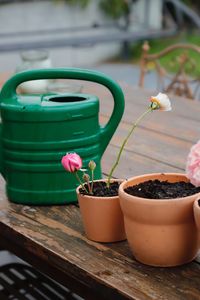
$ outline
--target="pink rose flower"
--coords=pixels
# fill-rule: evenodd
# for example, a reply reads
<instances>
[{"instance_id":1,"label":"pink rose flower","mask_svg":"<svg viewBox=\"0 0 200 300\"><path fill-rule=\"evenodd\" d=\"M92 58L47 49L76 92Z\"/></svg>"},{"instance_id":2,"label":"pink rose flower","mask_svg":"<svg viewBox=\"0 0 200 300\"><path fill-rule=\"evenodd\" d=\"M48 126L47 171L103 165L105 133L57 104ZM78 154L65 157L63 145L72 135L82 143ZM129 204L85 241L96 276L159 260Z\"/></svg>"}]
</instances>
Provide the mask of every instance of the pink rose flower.
<instances>
[{"instance_id":1,"label":"pink rose flower","mask_svg":"<svg viewBox=\"0 0 200 300\"><path fill-rule=\"evenodd\" d=\"M186 168L186 172L187 176L192 184L196 186L200 186L200 142L199 140L196 144L191 147L189 154L187 158Z\"/></svg>"},{"instance_id":2,"label":"pink rose flower","mask_svg":"<svg viewBox=\"0 0 200 300\"><path fill-rule=\"evenodd\" d=\"M80 156L78 154L74 153L67 153L64 157L63 155L61 162L63 166L67 171L72 173L77 171L78 170L82 167L82 160Z\"/></svg>"}]
</instances>

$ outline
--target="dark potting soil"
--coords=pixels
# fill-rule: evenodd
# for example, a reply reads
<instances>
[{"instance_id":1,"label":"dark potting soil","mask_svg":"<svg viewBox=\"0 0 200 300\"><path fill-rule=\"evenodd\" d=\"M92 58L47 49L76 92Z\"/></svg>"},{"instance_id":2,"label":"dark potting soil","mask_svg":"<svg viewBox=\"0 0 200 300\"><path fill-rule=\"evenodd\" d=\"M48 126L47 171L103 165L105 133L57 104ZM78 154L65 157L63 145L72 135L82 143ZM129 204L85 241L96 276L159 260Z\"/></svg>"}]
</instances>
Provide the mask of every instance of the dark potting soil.
<instances>
[{"instance_id":1,"label":"dark potting soil","mask_svg":"<svg viewBox=\"0 0 200 300\"><path fill-rule=\"evenodd\" d=\"M125 189L125 192L132 195L145 198L154 199L166 199L184 197L192 195L196 193L200 192L200 187L196 187L189 182L182 182L184 181L179 182L171 183L167 181L151 180L149 180L134 186L131 186Z\"/></svg>"},{"instance_id":2,"label":"dark potting soil","mask_svg":"<svg viewBox=\"0 0 200 300\"><path fill-rule=\"evenodd\" d=\"M96 196L105 197L116 196L118 195L119 183L117 182L113 182L111 183L109 189L106 185L106 182L100 181L96 182L94 182L93 189L93 194L91 195ZM82 194L88 195L88 193L86 193L84 189L81 188L80 191L81 195ZM85 186L87 190L87 184L83 185Z\"/></svg>"}]
</instances>

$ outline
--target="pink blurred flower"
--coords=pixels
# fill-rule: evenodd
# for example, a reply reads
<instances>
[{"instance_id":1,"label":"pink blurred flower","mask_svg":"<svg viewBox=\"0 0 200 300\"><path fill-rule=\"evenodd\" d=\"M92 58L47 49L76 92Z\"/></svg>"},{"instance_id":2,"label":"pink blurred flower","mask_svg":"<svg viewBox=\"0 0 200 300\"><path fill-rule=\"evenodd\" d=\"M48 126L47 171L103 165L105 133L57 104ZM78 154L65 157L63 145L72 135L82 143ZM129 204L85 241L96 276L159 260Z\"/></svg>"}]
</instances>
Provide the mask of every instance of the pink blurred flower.
<instances>
[{"instance_id":1,"label":"pink blurred flower","mask_svg":"<svg viewBox=\"0 0 200 300\"><path fill-rule=\"evenodd\" d=\"M196 186L200 186L200 142L199 140L196 144L191 147L188 157L187 156L186 171L187 177L189 178L191 183Z\"/></svg>"},{"instance_id":2,"label":"pink blurred flower","mask_svg":"<svg viewBox=\"0 0 200 300\"><path fill-rule=\"evenodd\" d=\"M63 166L67 171L72 173L77 171L78 170L82 167L82 160L80 156L78 154L74 153L67 153L64 157L63 155L61 162Z\"/></svg>"}]
</instances>

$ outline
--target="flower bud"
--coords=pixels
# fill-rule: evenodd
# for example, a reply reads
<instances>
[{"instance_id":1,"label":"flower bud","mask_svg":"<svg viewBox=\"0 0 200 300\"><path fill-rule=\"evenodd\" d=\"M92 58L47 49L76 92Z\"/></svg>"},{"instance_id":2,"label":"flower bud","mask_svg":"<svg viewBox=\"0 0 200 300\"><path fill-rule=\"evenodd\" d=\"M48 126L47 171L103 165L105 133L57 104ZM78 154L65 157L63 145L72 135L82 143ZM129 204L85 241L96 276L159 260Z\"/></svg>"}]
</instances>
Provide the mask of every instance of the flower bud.
<instances>
[{"instance_id":1,"label":"flower bud","mask_svg":"<svg viewBox=\"0 0 200 300\"><path fill-rule=\"evenodd\" d=\"M90 180L90 176L86 173L84 173L82 178L84 178L82 179L86 182L89 182Z\"/></svg>"},{"instance_id":2,"label":"flower bud","mask_svg":"<svg viewBox=\"0 0 200 300\"><path fill-rule=\"evenodd\" d=\"M96 163L92 160L91 160L88 165L88 166L91 171L95 171L94 170L96 167Z\"/></svg>"},{"instance_id":3,"label":"flower bud","mask_svg":"<svg viewBox=\"0 0 200 300\"><path fill-rule=\"evenodd\" d=\"M64 157L63 155L61 162L63 166L67 171L72 173L77 171L78 170L82 167L82 160L80 156L78 154L74 153L67 153Z\"/></svg>"}]
</instances>

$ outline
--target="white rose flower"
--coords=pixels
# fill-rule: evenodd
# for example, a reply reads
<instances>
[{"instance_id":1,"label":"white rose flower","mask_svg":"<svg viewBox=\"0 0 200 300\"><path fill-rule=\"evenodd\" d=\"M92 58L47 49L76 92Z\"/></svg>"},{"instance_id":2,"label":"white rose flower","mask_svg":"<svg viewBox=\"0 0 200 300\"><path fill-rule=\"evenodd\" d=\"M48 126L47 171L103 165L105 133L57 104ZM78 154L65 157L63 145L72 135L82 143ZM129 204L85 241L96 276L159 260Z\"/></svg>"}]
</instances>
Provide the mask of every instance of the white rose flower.
<instances>
[{"instance_id":1,"label":"white rose flower","mask_svg":"<svg viewBox=\"0 0 200 300\"><path fill-rule=\"evenodd\" d=\"M170 111L172 109L170 100L169 99L167 95L163 93L160 93L156 96L152 96L150 100L151 102L151 108L154 110L158 110L156 109L163 111Z\"/></svg>"}]
</instances>

